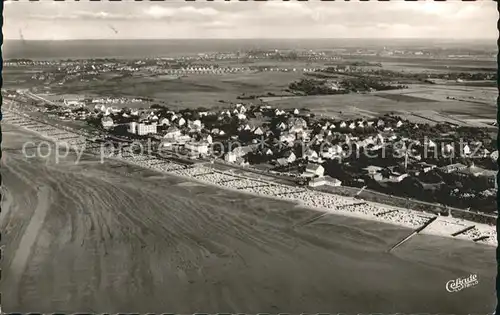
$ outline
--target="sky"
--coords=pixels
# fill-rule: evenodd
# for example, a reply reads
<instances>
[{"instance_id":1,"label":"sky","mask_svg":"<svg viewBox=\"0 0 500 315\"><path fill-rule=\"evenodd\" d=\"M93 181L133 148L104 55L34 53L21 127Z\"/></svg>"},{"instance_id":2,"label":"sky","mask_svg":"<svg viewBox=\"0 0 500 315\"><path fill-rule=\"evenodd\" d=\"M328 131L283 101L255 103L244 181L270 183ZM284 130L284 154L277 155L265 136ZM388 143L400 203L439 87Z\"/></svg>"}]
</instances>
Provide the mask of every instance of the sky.
<instances>
[{"instance_id":1,"label":"sky","mask_svg":"<svg viewBox=\"0 0 500 315\"><path fill-rule=\"evenodd\" d=\"M308 2L282 1L254 2L219 1L209 2L204 1L190 2L171 0L167 2L133 2L129 0L118 2L101 1L97 2L76 1L56 2L51 0L4 2L4 39L48 40L101 39L238 38L432 38L455 39L498 39L497 27L498 13L495 1L485 0L466 2L451 0L444 2L425 1L407 2L395 0L388 2L364 2L350 1L321 2L313 0Z\"/></svg>"}]
</instances>

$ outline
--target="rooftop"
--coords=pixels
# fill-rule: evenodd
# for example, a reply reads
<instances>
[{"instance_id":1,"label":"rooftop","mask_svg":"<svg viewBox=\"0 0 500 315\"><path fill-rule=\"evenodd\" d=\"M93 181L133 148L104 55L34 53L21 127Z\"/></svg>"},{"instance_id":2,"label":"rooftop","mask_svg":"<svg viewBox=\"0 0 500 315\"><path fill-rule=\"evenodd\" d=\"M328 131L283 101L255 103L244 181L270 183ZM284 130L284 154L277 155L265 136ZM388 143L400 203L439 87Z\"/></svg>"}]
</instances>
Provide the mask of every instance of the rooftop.
<instances>
[{"instance_id":1,"label":"rooftop","mask_svg":"<svg viewBox=\"0 0 500 315\"><path fill-rule=\"evenodd\" d=\"M312 171L314 172L321 168L322 166L318 164L310 163L306 166L306 171Z\"/></svg>"}]
</instances>

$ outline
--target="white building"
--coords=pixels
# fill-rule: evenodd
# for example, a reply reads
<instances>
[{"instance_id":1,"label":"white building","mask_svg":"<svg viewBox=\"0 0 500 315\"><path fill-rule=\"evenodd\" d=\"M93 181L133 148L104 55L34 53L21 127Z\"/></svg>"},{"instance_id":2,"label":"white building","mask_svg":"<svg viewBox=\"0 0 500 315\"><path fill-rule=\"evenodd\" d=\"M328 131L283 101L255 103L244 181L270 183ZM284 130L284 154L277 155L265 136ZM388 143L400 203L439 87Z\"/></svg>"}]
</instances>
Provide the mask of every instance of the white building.
<instances>
[{"instance_id":1,"label":"white building","mask_svg":"<svg viewBox=\"0 0 500 315\"><path fill-rule=\"evenodd\" d=\"M213 143L213 139L211 135L207 135L203 137L203 140L209 144L212 144Z\"/></svg>"},{"instance_id":2,"label":"white building","mask_svg":"<svg viewBox=\"0 0 500 315\"><path fill-rule=\"evenodd\" d=\"M202 124L200 120L195 120L193 121L188 121L188 127L192 130L198 130L198 131L202 129Z\"/></svg>"},{"instance_id":3,"label":"white building","mask_svg":"<svg viewBox=\"0 0 500 315\"><path fill-rule=\"evenodd\" d=\"M454 148L451 144L447 144L442 148L442 152L445 153L446 153L450 154L454 152Z\"/></svg>"},{"instance_id":4,"label":"white building","mask_svg":"<svg viewBox=\"0 0 500 315\"><path fill-rule=\"evenodd\" d=\"M304 130L298 133L297 134L297 138L306 141L310 141L311 139L311 131L309 130Z\"/></svg>"},{"instance_id":5,"label":"white building","mask_svg":"<svg viewBox=\"0 0 500 315\"><path fill-rule=\"evenodd\" d=\"M324 147L321 152L321 157L328 159L331 159L340 157L343 151L342 147L339 145L333 145L335 146L328 147Z\"/></svg>"},{"instance_id":6,"label":"white building","mask_svg":"<svg viewBox=\"0 0 500 315\"><path fill-rule=\"evenodd\" d=\"M161 126L169 126L170 124L169 120L166 118L161 118L158 125Z\"/></svg>"},{"instance_id":7,"label":"white building","mask_svg":"<svg viewBox=\"0 0 500 315\"><path fill-rule=\"evenodd\" d=\"M113 127L114 125L114 124L113 120L109 117L105 117L101 119L101 123L103 127L103 128L108 129Z\"/></svg>"},{"instance_id":8,"label":"white building","mask_svg":"<svg viewBox=\"0 0 500 315\"><path fill-rule=\"evenodd\" d=\"M256 135L263 135L263 130L259 127L258 127L252 132Z\"/></svg>"},{"instance_id":9,"label":"white building","mask_svg":"<svg viewBox=\"0 0 500 315\"><path fill-rule=\"evenodd\" d=\"M453 163L455 164L451 164L441 167L440 170L445 173L450 173L466 169L467 167L466 165L459 163Z\"/></svg>"},{"instance_id":10,"label":"white building","mask_svg":"<svg viewBox=\"0 0 500 315\"><path fill-rule=\"evenodd\" d=\"M281 130L285 130L287 127L287 126L284 122L280 122L282 123L278 124L277 128Z\"/></svg>"},{"instance_id":11,"label":"white building","mask_svg":"<svg viewBox=\"0 0 500 315\"><path fill-rule=\"evenodd\" d=\"M309 149L305 152L303 157L311 161L312 160L317 160L318 158L319 157L317 152L311 149Z\"/></svg>"},{"instance_id":12,"label":"white building","mask_svg":"<svg viewBox=\"0 0 500 315\"><path fill-rule=\"evenodd\" d=\"M82 100L76 99L64 99L64 104L67 106L79 106L84 104L80 101Z\"/></svg>"},{"instance_id":13,"label":"white building","mask_svg":"<svg viewBox=\"0 0 500 315\"><path fill-rule=\"evenodd\" d=\"M238 155L232 152L228 152L224 157L224 159L225 161L230 163L234 163L238 157Z\"/></svg>"},{"instance_id":14,"label":"white building","mask_svg":"<svg viewBox=\"0 0 500 315\"><path fill-rule=\"evenodd\" d=\"M282 166L287 165L294 162L296 159L296 155L291 151L289 151L285 153L284 157L277 159L277 163Z\"/></svg>"},{"instance_id":15,"label":"white building","mask_svg":"<svg viewBox=\"0 0 500 315\"><path fill-rule=\"evenodd\" d=\"M485 148L483 152L483 157L485 158L489 156L490 155L490 151Z\"/></svg>"},{"instance_id":16,"label":"white building","mask_svg":"<svg viewBox=\"0 0 500 315\"><path fill-rule=\"evenodd\" d=\"M333 178L329 176L323 176L325 177L314 178L310 180L309 185L309 186L313 187L326 186L331 186L336 187L341 186L342 182L339 180L335 178Z\"/></svg>"},{"instance_id":17,"label":"white building","mask_svg":"<svg viewBox=\"0 0 500 315\"><path fill-rule=\"evenodd\" d=\"M246 146L243 146L237 147L232 150L232 153L236 155L236 157L243 157L249 153L253 152L255 147L256 146L250 145Z\"/></svg>"},{"instance_id":18,"label":"white building","mask_svg":"<svg viewBox=\"0 0 500 315\"><path fill-rule=\"evenodd\" d=\"M128 132L134 134L138 133L137 132L137 122L131 122L130 121L129 126Z\"/></svg>"},{"instance_id":19,"label":"white building","mask_svg":"<svg viewBox=\"0 0 500 315\"><path fill-rule=\"evenodd\" d=\"M296 139L296 136L293 134L289 133L285 133L280 135L279 140L280 142L289 144L293 143Z\"/></svg>"},{"instance_id":20,"label":"white building","mask_svg":"<svg viewBox=\"0 0 500 315\"><path fill-rule=\"evenodd\" d=\"M164 138L168 138L173 139L177 138L181 136L181 130L175 127L173 127L168 129L164 136Z\"/></svg>"},{"instance_id":21,"label":"white building","mask_svg":"<svg viewBox=\"0 0 500 315\"><path fill-rule=\"evenodd\" d=\"M292 162L296 161L297 157L296 156L293 152L290 151L288 152L284 155L284 157L288 163L294 163Z\"/></svg>"},{"instance_id":22,"label":"white building","mask_svg":"<svg viewBox=\"0 0 500 315\"><path fill-rule=\"evenodd\" d=\"M495 161L498 160L499 155L498 150L493 151L490 155L490 158Z\"/></svg>"},{"instance_id":23,"label":"white building","mask_svg":"<svg viewBox=\"0 0 500 315\"><path fill-rule=\"evenodd\" d=\"M462 152L464 156L468 156L471 152L471 150L469 146L469 145L466 144L463 148Z\"/></svg>"},{"instance_id":24,"label":"white building","mask_svg":"<svg viewBox=\"0 0 500 315\"><path fill-rule=\"evenodd\" d=\"M306 167L305 173L307 174L305 175L312 175L316 176L321 177L324 175L324 169L321 165L312 163L309 163Z\"/></svg>"},{"instance_id":25,"label":"white building","mask_svg":"<svg viewBox=\"0 0 500 315\"><path fill-rule=\"evenodd\" d=\"M391 172L389 176L389 181L396 182L401 182L404 178L408 177L408 174L404 173L395 172Z\"/></svg>"},{"instance_id":26,"label":"white building","mask_svg":"<svg viewBox=\"0 0 500 315\"><path fill-rule=\"evenodd\" d=\"M137 134L140 135L156 134L157 132L157 125L156 123L148 124L140 123L138 124L137 125Z\"/></svg>"},{"instance_id":27,"label":"white building","mask_svg":"<svg viewBox=\"0 0 500 315\"><path fill-rule=\"evenodd\" d=\"M427 147L430 148L435 148L437 147L436 143L431 140L428 140L426 144Z\"/></svg>"},{"instance_id":28,"label":"white building","mask_svg":"<svg viewBox=\"0 0 500 315\"><path fill-rule=\"evenodd\" d=\"M204 155L208 154L208 147L209 149L208 143L196 142L190 142L185 144L185 148L191 152L189 153L197 154L195 155L200 155L200 154Z\"/></svg>"},{"instance_id":29,"label":"white building","mask_svg":"<svg viewBox=\"0 0 500 315\"><path fill-rule=\"evenodd\" d=\"M419 164L418 162L418 169L423 172L426 173L436 168L436 165L430 164L424 162L420 162Z\"/></svg>"},{"instance_id":30,"label":"white building","mask_svg":"<svg viewBox=\"0 0 500 315\"><path fill-rule=\"evenodd\" d=\"M176 143L180 144L184 144L192 140L190 136L188 135L182 135L175 138Z\"/></svg>"}]
</instances>

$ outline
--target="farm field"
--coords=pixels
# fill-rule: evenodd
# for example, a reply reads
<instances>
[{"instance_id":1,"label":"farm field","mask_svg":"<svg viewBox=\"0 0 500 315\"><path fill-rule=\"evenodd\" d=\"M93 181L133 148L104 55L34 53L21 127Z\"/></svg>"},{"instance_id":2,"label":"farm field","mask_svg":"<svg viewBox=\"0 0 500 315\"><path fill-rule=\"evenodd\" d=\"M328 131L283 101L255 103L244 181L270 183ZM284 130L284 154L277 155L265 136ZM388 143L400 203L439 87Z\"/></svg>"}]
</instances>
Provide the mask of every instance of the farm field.
<instances>
[{"instance_id":1,"label":"farm field","mask_svg":"<svg viewBox=\"0 0 500 315\"><path fill-rule=\"evenodd\" d=\"M190 107L217 107L223 105L218 101L231 102L238 102L237 97L243 95L264 95L268 93L283 94L289 83L301 77L299 73L265 72L260 73L241 73L221 75L193 75L172 79L140 77L126 78L116 82L106 81L95 81L87 83L81 82L73 83L59 87L55 91L59 93L83 94L87 95L121 97L146 97L165 101L169 106Z\"/></svg>"},{"instance_id":2,"label":"farm field","mask_svg":"<svg viewBox=\"0 0 500 315\"><path fill-rule=\"evenodd\" d=\"M496 98L498 93L495 88L474 88L459 86L450 86L413 84L408 89L384 91L362 94L333 95L280 97L270 97L261 99L275 107L292 108L306 108L323 115L351 117L353 109L364 117L369 111L374 115L393 112L406 115L411 112L419 113L417 118L414 114L412 121L429 123L428 117L442 122L444 116L458 116L450 118L455 124L457 117L463 124L468 124L467 119L496 119ZM471 121L477 126L485 126L484 121Z\"/></svg>"},{"instance_id":3,"label":"farm field","mask_svg":"<svg viewBox=\"0 0 500 315\"><path fill-rule=\"evenodd\" d=\"M482 102L493 106L497 106L491 102L495 102L498 92L496 88L488 87L470 87L459 85L432 85L415 84L410 85L409 89L378 92L372 93L376 95L382 94L387 95L385 94L403 95L423 98L426 99L438 101L449 101L448 97L452 97L463 100L466 100L470 102Z\"/></svg>"},{"instance_id":4,"label":"farm field","mask_svg":"<svg viewBox=\"0 0 500 315\"><path fill-rule=\"evenodd\" d=\"M359 94L337 95L313 96L282 98L265 98L266 102L276 107L289 108L307 108L316 113L326 115L330 115L335 117L340 115L345 116L354 109L358 112L370 112L375 116L386 113L390 113L424 111L433 111L445 115L460 115L469 119L479 118L492 119L496 116L496 109L493 104L489 105L455 100L449 100L439 101L434 97L426 101L420 101L426 95L424 91L420 91L410 95L412 96L418 94L418 98L412 98L406 94L382 94L383 97L373 94ZM392 95L389 100L386 95ZM404 89L397 92L404 92Z\"/></svg>"},{"instance_id":5,"label":"farm field","mask_svg":"<svg viewBox=\"0 0 500 315\"><path fill-rule=\"evenodd\" d=\"M481 68L488 68L495 69L497 66L495 58L487 59L486 58L480 59L450 58L433 58L417 57L377 56L349 56L344 59L353 61L356 60L360 60L372 62L381 62L386 67L391 67L399 68L399 70L407 70L407 67L415 67L420 68L423 70L431 69L447 71L465 71L465 69L470 69L470 71L476 71Z\"/></svg>"}]
</instances>

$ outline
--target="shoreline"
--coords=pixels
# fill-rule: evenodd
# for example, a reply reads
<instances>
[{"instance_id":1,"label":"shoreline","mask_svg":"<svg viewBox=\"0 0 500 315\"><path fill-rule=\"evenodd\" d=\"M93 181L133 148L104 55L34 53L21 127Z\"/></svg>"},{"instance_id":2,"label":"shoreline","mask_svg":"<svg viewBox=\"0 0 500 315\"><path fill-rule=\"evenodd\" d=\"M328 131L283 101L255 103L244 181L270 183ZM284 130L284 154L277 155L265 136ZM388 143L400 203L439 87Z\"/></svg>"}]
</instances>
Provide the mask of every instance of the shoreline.
<instances>
[{"instance_id":1,"label":"shoreline","mask_svg":"<svg viewBox=\"0 0 500 315\"><path fill-rule=\"evenodd\" d=\"M277 196L267 195L228 186L220 185L214 182L205 181L195 177L177 173L179 170L171 171L163 171L153 167L148 167L140 163L141 161L126 160L125 158L107 158L112 160L132 165L165 175L173 176L189 182L194 182L215 188L248 195L260 198L266 198L278 201L283 201L291 203L297 207L321 213L344 216L362 220L387 224L411 230L414 230L419 227L406 225L401 222L394 221L381 218L374 215L371 216L366 214L338 209L332 209L325 207L319 207L311 206L300 200L290 199ZM387 211L395 210L396 211L407 211L418 217L425 218L427 221L436 216L436 220L417 234L429 235L477 243L470 238L463 235L452 236L455 231L445 231L435 227L437 224L452 225L456 225L460 226L460 230L472 225L477 227L480 226L482 230L495 228L485 224L470 222L463 219L453 218L438 216L428 213L396 207L374 202L358 200L351 197L337 196L346 199L352 199L357 203L346 205L349 206L360 204L367 204L383 208ZM236 175L228 174L222 171L214 171L214 173L222 173L228 176L236 176L251 180L251 179L242 175ZM488 246L497 246L497 244L490 242L481 242L480 244ZM260 179L257 181L266 182L268 181ZM283 185L283 186L294 187L294 186ZM205 169L206 166L199 166ZM168 161L167 163L176 163ZM429 230L432 225L433 229Z\"/></svg>"},{"instance_id":2,"label":"shoreline","mask_svg":"<svg viewBox=\"0 0 500 315\"><path fill-rule=\"evenodd\" d=\"M438 216L423 212L391 206L379 203L356 199L352 197L348 197L316 191L298 187L274 183L270 181L259 179L259 180L237 174L232 174L211 168L211 173L219 173L220 176L224 176L238 178L255 182L264 182L277 187L281 186L296 190L293 193L301 194L298 191L309 192L314 195L321 196L329 195L332 198L337 198L339 201L352 202L332 208L311 205L311 200L304 200L289 198L285 196L275 196L265 193L261 193L253 191L248 191L240 187L240 189L218 183L196 178L196 174L192 175L182 171L196 168L206 170L210 169L207 166L199 165L189 168L177 163L167 160L160 160L167 164L176 165L178 169L164 170L154 167L158 165L147 165L146 160L135 160L121 156L122 157L107 157L107 159L118 161L136 166L166 175L172 175L181 179L200 183L204 185L215 187L219 189L224 189L257 197L290 202L299 207L318 212L341 215L359 219L388 224L400 227L414 230L423 225L423 222L417 223L418 226L392 218L377 216L375 212L369 213L364 213L354 210L351 211L343 209L349 207L354 208L361 204L376 209L384 209L384 212L393 212L394 215L403 212L403 216L410 214L410 219L423 218L427 221L433 217L438 218L425 229L416 234L423 234L451 238L459 240L465 240L489 246L497 246L496 233L495 227L484 224L472 222L462 219ZM471 226L473 226L477 233L490 236L485 241L477 242L473 241L478 235L463 234L454 236L452 234ZM38 131L15 125L16 124L9 124L15 127L31 132L56 144L58 140L53 138ZM455 230L451 231L449 226L455 226ZM93 153L84 153L93 156Z\"/></svg>"},{"instance_id":3,"label":"shoreline","mask_svg":"<svg viewBox=\"0 0 500 315\"><path fill-rule=\"evenodd\" d=\"M335 210L323 207L314 207L306 204L299 200L294 200L282 198L275 196L269 196L243 190L218 185L191 177L187 177L173 173L165 173L158 171L163 174L172 175L187 180L196 182L205 185L214 187L219 189L228 190L237 193L241 193L261 198L265 198L293 203L297 207L321 213L344 216L362 220L387 224L411 230L415 228L401 223L382 219L376 216L371 216L360 213L352 212L340 209L335 209ZM397 210L411 211L417 216L430 218L434 217L438 218L425 229L417 233L418 234L430 235L465 241L472 241L472 240L462 235L453 236L442 231L434 229L433 231L426 230L431 226L435 226L440 221L447 221L445 217L441 217L426 213L413 210L409 210L378 203L366 201L362 201L359 203L365 203L374 204L388 209L386 211ZM454 220L463 224L481 225L488 226L480 223L477 224L461 219L454 218ZM481 242L480 244L488 246L496 246L498 245L487 242ZM143 166L131 162L131 164L141 167Z\"/></svg>"}]
</instances>

